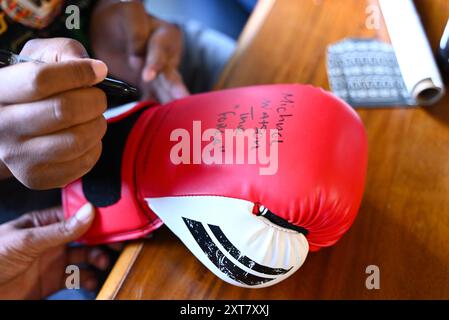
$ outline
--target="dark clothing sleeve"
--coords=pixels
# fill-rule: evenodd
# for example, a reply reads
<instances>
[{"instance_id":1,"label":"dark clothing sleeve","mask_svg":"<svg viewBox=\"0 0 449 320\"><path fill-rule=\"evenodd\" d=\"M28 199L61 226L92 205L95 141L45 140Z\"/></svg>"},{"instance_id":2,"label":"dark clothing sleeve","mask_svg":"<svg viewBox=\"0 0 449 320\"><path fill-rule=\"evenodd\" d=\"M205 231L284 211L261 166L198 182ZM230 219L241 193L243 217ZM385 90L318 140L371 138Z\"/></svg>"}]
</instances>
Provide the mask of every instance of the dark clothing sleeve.
<instances>
[{"instance_id":1,"label":"dark clothing sleeve","mask_svg":"<svg viewBox=\"0 0 449 320\"><path fill-rule=\"evenodd\" d=\"M61 204L61 193L59 189L43 191L36 191L28 189L15 179L11 177L11 179L0 181L0 224L16 218L22 214L28 212L57 206Z\"/></svg>"}]
</instances>

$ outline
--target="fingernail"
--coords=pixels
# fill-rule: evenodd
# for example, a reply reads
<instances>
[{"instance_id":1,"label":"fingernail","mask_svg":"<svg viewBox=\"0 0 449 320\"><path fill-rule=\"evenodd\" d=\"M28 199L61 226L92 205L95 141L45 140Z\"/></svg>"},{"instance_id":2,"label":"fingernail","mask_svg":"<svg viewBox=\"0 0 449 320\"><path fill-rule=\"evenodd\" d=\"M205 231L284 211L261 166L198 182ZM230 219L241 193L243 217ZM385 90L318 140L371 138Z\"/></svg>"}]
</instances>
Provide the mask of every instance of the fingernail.
<instances>
[{"instance_id":1,"label":"fingernail","mask_svg":"<svg viewBox=\"0 0 449 320\"><path fill-rule=\"evenodd\" d=\"M145 82L149 82L155 79L157 75L157 72L155 70L151 69L145 69L142 76L142 80Z\"/></svg>"},{"instance_id":2,"label":"fingernail","mask_svg":"<svg viewBox=\"0 0 449 320\"><path fill-rule=\"evenodd\" d=\"M88 262L96 267L101 270L105 270L108 268L109 264L109 258L107 254L103 251L101 249L95 248L89 252Z\"/></svg>"},{"instance_id":3,"label":"fingernail","mask_svg":"<svg viewBox=\"0 0 449 320\"><path fill-rule=\"evenodd\" d=\"M74 229L78 224L85 224L89 222L93 219L94 211L94 207L89 203L88 203L81 207L75 215L71 217L67 223L68 228Z\"/></svg>"},{"instance_id":4,"label":"fingernail","mask_svg":"<svg viewBox=\"0 0 449 320\"><path fill-rule=\"evenodd\" d=\"M88 222L93 218L94 212L95 209L91 203L86 203L76 214L76 218L78 221L87 222Z\"/></svg>"},{"instance_id":5,"label":"fingernail","mask_svg":"<svg viewBox=\"0 0 449 320\"><path fill-rule=\"evenodd\" d=\"M108 71L107 67L105 63L99 60L92 60L92 66L97 79L102 80L107 76Z\"/></svg>"}]
</instances>

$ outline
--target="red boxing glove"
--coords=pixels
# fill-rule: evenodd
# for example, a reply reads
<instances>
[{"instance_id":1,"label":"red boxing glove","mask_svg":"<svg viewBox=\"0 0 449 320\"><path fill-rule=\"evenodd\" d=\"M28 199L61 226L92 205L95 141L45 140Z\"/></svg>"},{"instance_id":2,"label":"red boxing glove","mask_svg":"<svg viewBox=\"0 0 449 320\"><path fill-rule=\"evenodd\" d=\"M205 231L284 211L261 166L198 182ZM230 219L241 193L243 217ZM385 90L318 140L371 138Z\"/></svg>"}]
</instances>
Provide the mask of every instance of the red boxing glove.
<instances>
[{"instance_id":1,"label":"red boxing glove","mask_svg":"<svg viewBox=\"0 0 449 320\"><path fill-rule=\"evenodd\" d=\"M64 189L64 206L68 217L87 201L91 201L100 211L93 226L83 240L89 243L96 243L136 238L154 230L163 222L177 235L198 259L220 278L232 284L248 287L264 287L277 283L294 273L303 263L309 251L332 245L349 229L357 213L362 196L367 165L367 143L363 125L355 112L346 104L329 93L311 86L293 85L270 85L227 90L192 96L163 106L149 106L142 104L113 119L104 144L108 157L102 157L90 174Z\"/></svg>"}]
</instances>

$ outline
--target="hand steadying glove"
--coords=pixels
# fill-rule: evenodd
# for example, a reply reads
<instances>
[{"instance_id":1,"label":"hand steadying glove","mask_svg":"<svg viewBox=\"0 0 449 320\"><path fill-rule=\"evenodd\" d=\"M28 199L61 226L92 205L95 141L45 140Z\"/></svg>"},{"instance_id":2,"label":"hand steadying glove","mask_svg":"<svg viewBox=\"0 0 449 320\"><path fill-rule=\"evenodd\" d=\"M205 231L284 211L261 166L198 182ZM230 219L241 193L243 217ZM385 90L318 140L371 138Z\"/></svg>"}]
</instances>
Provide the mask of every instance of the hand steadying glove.
<instances>
[{"instance_id":1,"label":"hand steadying glove","mask_svg":"<svg viewBox=\"0 0 449 320\"><path fill-rule=\"evenodd\" d=\"M56 208L30 213L10 222L0 225L0 299L38 299L43 298L65 287L66 276L65 271L66 266L71 264L76 265L87 264L104 271L109 265L109 257L98 248L88 248L84 247L68 248L66 244L80 237L88 230L92 223L95 215L92 205L86 204L72 217L66 221L63 220L63 213L61 208ZM82 287L93 291L97 285L95 275L91 270L83 269L80 273L80 283Z\"/></svg>"}]
</instances>

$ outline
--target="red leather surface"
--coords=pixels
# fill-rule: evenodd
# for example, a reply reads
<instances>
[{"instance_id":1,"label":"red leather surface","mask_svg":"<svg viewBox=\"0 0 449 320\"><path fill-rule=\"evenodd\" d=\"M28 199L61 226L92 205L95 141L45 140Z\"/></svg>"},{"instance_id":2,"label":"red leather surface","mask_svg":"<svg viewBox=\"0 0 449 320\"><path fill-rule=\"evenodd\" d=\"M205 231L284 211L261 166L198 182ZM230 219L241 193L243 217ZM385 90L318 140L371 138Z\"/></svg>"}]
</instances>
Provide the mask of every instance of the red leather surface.
<instances>
[{"instance_id":1,"label":"red leather surface","mask_svg":"<svg viewBox=\"0 0 449 320\"><path fill-rule=\"evenodd\" d=\"M150 126L145 133L152 138L144 140L137 164L138 175L137 180L142 197L148 198L169 196L212 195L237 198L259 203L289 222L310 230L307 238L312 250L334 244L351 225L357 213L363 193L367 161L367 141L363 125L355 112L347 104L321 89L299 85L272 85L228 90L193 96L157 109L152 116L160 118L157 125ZM170 158L171 148L179 142L170 140L171 133L178 128L185 128L193 137L193 120L201 120L202 131L209 128L238 128L261 128L263 124L268 129L277 127L280 131L279 143L278 170L275 175L260 175L261 164L211 164L173 164ZM223 119L223 111L227 114L225 123ZM210 142L202 142L202 148ZM191 139L191 152L194 143Z\"/></svg>"},{"instance_id":2,"label":"red leather surface","mask_svg":"<svg viewBox=\"0 0 449 320\"><path fill-rule=\"evenodd\" d=\"M155 197L199 195L213 195L242 199L263 205L275 214L293 224L309 229L307 237L311 250L334 244L352 224L356 216L363 193L367 162L367 141L363 125L355 112L347 104L321 89L300 85L270 85L227 90L192 96L166 105L153 107L144 112L132 131L125 150L122 172L123 179L122 198L117 205L99 209L94 225L83 240L89 243L109 242L139 237L157 228L161 223L147 207L143 199ZM279 135L275 137L278 148L278 169L276 175L261 175L259 169L264 166L259 161L255 164L174 164L170 158L171 148L179 142L169 140L173 130L184 128L193 136L193 120L201 122L202 130L217 128L257 128L278 129ZM66 217L73 215L86 201L79 181L66 187L63 193ZM210 143L203 141L200 150Z\"/></svg>"}]
</instances>

